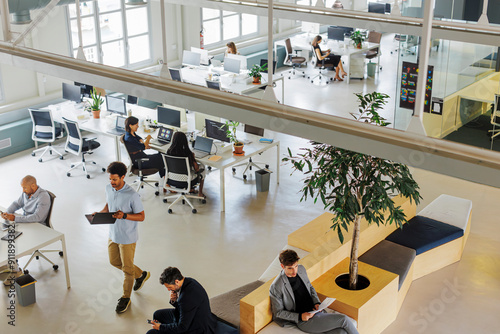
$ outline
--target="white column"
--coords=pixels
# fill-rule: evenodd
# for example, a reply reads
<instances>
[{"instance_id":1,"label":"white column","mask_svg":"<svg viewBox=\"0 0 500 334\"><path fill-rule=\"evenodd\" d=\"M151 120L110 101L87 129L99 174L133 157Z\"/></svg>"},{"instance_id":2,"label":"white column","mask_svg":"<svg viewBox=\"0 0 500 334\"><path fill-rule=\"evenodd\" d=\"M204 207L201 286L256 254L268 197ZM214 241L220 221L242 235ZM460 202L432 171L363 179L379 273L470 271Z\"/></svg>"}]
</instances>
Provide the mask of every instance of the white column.
<instances>
[{"instance_id":1,"label":"white column","mask_svg":"<svg viewBox=\"0 0 500 334\"><path fill-rule=\"evenodd\" d=\"M160 3L161 16L162 50L163 63L160 72L160 77L168 79L172 79L170 73L168 69L167 58L167 46L166 35L165 14L165 0L161 0Z\"/></svg>"},{"instance_id":2,"label":"white column","mask_svg":"<svg viewBox=\"0 0 500 334\"><path fill-rule=\"evenodd\" d=\"M264 95L262 99L270 101L277 102L277 99L273 87L273 0L268 0L268 67L268 80Z\"/></svg>"}]
</instances>

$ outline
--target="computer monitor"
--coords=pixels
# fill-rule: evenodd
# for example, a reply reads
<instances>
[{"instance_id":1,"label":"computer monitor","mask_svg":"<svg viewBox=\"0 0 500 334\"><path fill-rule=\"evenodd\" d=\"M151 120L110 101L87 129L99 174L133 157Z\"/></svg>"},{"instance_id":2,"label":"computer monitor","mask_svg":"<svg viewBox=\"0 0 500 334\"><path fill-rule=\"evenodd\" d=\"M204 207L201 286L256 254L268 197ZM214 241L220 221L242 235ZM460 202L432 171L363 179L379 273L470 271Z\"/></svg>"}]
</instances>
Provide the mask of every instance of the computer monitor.
<instances>
[{"instance_id":1,"label":"computer monitor","mask_svg":"<svg viewBox=\"0 0 500 334\"><path fill-rule=\"evenodd\" d=\"M208 119L205 119L206 135L207 137L211 138L225 142L230 142L230 140L227 136L226 131L226 124L222 123Z\"/></svg>"},{"instance_id":2,"label":"computer monitor","mask_svg":"<svg viewBox=\"0 0 500 334\"><path fill-rule=\"evenodd\" d=\"M225 57L228 58L235 59L240 61L240 69L242 70L246 70L248 69L247 62L247 57L242 55L229 54Z\"/></svg>"},{"instance_id":3,"label":"computer monitor","mask_svg":"<svg viewBox=\"0 0 500 334\"><path fill-rule=\"evenodd\" d=\"M183 50L183 54L182 63L183 65L192 66L199 66L200 64L201 54L199 53Z\"/></svg>"},{"instance_id":4,"label":"computer monitor","mask_svg":"<svg viewBox=\"0 0 500 334\"><path fill-rule=\"evenodd\" d=\"M88 97L90 98L91 93L93 89L93 86L90 85L77 82L74 82L74 85L79 86L81 90L81 95L84 97Z\"/></svg>"},{"instance_id":5,"label":"computer monitor","mask_svg":"<svg viewBox=\"0 0 500 334\"><path fill-rule=\"evenodd\" d=\"M169 67L169 71L172 79L173 80L177 81L182 82L182 79L180 69L170 68Z\"/></svg>"},{"instance_id":6,"label":"computer monitor","mask_svg":"<svg viewBox=\"0 0 500 334\"><path fill-rule=\"evenodd\" d=\"M76 86L71 84L66 83L62 83L62 94L64 99L76 102L76 103L80 103L81 101L81 90L80 86Z\"/></svg>"},{"instance_id":7,"label":"computer monitor","mask_svg":"<svg viewBox=\"0 0 500 334\"><path fill-rule=\"evenodd\" d=\"M215 121L220 122L220 117L210 115L198 112L194 112L195 125L195 129L201 132L202 131L204 130L205 126L205 119L209 119Z\"/></svg>"},{"instance_id":8,"label":"computer monitor","mask_svg":"<svg viewBox=\"0 0 500 334\"><path fill-rule=\"evenodd\" d=\"M351 34L354 30L354 28L350 27L341 26L337 26L337 28L339 28L343 29L345 34L347 33L350 37Z\"/></svg>"},{"instance_id":9,"label":"computer monitor","mask_svg":"<svg viewBox=\"0 0 500 334\"><path fill-rule=\"evenodd\" d=\"M227 57L225 57L224 60L224 71L232 72L235 73L239 74L240 70L240 60L235 59Z\"/></svg>"},{"instance_id":10,"label":"computer monitor","mask_svg":"<svg viewBox=\"0 0 500 334\"><path fill-rule=\"evenodd\" d=\"M108 95L106 95L106 103L107 111L108 111L122 115L127 115L126 108L126 102L125 98L116 97Z\"/></svg>"},{"instance_id":11,"label":"computer monitor","mask_svg":"<svg viewBox=\"0 0 500 334\"><path fill-rule=\"evenodd\" d=\"M328 39L331 40L344 41L344 29L343 29L339 27L328 27Z\"/></svg>"},{"instance_id":12,"label":"computer monitor","mask_svg":"<svg viewBox=\"0 0 500 334\"><path fill-rule=\"evenodd\" d=\"M208 51L206 50L194 47L191 47L191 52L199 53L200 55L200 64L203 65L209 65L209 58Z\"/></svg>"},{"instance_id":13,"label":"computer monitor","mask_svg":"<svg viewBox=\"0 0 500 334\"><path fill-rule=\"evenodd\" d=\"M206 80L207 87L210 88L218 90L220 90L220 81L216 81Z\"/></svg>"},{"instance_id":14,"label":"computer monitor","mask_svg":"<svg viewBox=\"0 0 500 334\"><path fill-rule=\"evenodd\" d=\"M386 4L384 3L369 2L368 5L368 12L376 13L385 14L386 8Z\"/></svg>"},{"instance_id":15,"label":"computer monitor","mask_svg":"<svg viewBox=\"0 0 500 334\"><path fill-rule=\"evenodd\" d=\"M158 106L157 109L157 119L158 123L171 127L180 128L181 126L181 119L180 110L174 109Z\"/></svg>"}]
</instances>

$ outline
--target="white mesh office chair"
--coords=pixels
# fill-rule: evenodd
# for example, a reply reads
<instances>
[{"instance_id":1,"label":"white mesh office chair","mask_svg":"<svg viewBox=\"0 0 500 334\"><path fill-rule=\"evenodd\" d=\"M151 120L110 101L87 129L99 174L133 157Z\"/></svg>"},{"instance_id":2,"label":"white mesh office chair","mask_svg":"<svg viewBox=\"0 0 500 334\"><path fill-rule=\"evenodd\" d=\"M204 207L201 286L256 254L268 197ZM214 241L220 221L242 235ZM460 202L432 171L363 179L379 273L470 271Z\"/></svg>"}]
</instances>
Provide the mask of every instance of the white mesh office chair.
<instances>
[{"instance_id":1,"label":"white mesh office chair","mask_svg":"<svg viewBox=\"0 0 500 334\"><path fill-rule=\"evenodd\" d=\"M54 252L58 252L58 253L61 257L64 256L63 251L61 250L42 250L38 249L40 250L35 250L30 257L30 258L24 267L24 274L28 274L30 272L27 268L28 266L34 258L37 260L41 257L47 261L52 264L53 269L56 270L58 269L58 265L57 265L44 255L44 253ZM51 215L53 207L54 201L56 197L52 192L48 191L47 191L49 195L50 199L50 206L49 211L47 217L43 223L42 224L50 228L54 228L53 227L51 223Z\"/></svg>"},{"instance_id":2,"label":"white mesh office chair","mask_svg":"<svg viewBox=\"0 0 500 334\"><path fill-rule=\"evenodd\" d=\"M43 151L38 161L43 162L43 157L48 151L51 155L53 151L58 154L60 159L64 159L63 155L51 144L57 139L62 138L63 135L61 127L56 127L52 115L51 110L47 109L33 109L29 108L29 112L33 123L32 132L32 140L36 142L43 142L49 144L45 147L36 149L32 151L32 156L35 156L37 151Z\"/></svg>"},{"instance_id":3,"label":"white mesh office chair","mask_svg":"<svg viewBox=\"0 0 500 334\"><path fill-rule=\"evenodd\" d=\"M492 140L496 137L500 135L500 109L499 111L500 105L500 96L499 94L495 94L495 103L494 101L490 122L493 126L493 129L487 132L491 132L491 138Z\"/></svg>"},{"instance_id":4,"label":"white mesh office chair","mask_svg":"<svg viewBox=\"0 0 500 334\"><path fill-rule=\"evenodd\" d=\"M166 169L164 188L168 185L171 190L177 192L174 194L164 196L163 202L167 203L169 199L176 198L169 206L168 211L169 214L173 212L171 207L181 200L183 204L187 203L191 208L193 213L198 213L189 199L199 199L203 204L207 203L205 197L190 193L190 191L194 189L194 186L200 182L200 176L196 175L191 169L189 159L188 157L176 157L162 154L162 155Z\"/></svg>"},{"instance_id":5,"label":"white mesh office chair","mask_svg":"<svg viewBox=\"0 0 500 334\"><path fill-rule=\"evenodd\" d=\"M90 176L87 171L87 164L90 163L96 165L95 161L90 161L85 159L85 154L93 154L93 150L99 147L101 144L94 140L97 138L83 138L82 136L77 122L73 121L63 118L65 123L68 134L65 149L65 151L77 156L81 155L82 159L79 163L75 164L71 164L70 168L67 172L67 176L70 177L71 175L71 170L81 166L85 174L87 179L90 179ZM102 172L106 172L105 168L101 167Z\"/></svg>"},{"instance_id":6,"label":"white mesh office chair","mask_svg":"<svg viewBox=\"0 0 500 334\"><path fill-rule=\"evenodd\" d=\"M237 172L236 171L236 167L242 166L246 166L243 172L243 178L244 180L248 179L246 174L247 170L252 170L252 167L255 167L259 169L264 169L258 164L265 164L265 168L267 169L269 168L269 164L260 162L254 162L251 157L250 157L247 163L244 163L233 166L232 169L233 173ZM244 128L244 132L247 133L254 134L258 136L263 137L264 133L264 129L245 124Z\"/></svg>"}]
</instances>

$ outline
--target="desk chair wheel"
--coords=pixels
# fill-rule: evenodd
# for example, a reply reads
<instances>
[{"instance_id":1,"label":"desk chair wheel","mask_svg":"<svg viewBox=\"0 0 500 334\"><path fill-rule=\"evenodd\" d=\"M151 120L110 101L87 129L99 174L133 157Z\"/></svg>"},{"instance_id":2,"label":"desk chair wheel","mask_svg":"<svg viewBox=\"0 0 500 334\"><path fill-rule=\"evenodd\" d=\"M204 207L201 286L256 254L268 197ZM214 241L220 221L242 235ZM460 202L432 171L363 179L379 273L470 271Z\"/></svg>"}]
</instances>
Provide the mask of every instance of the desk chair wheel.
<instances>
[{"instance_id":1,"label":"desk chair wheel","mask_svg":"<svg viewBox=\"0 0 500 334\"><path fill-rule=\"evenodd\" d=\"M247 180L247 176L245 173L243 176L244 181L245 180Z\"/></svg>"},{"instance_id":2,"label":"desk chair wheel","mask_svg":"<svg viewBox=\"0 0 500 334\"><path fill-rule=\"evenodd\" d=\"M36 155L33 151L33 153L31 153L31 156L35 156Z\"/></svg>"},{"instance_id":3,"label":"desk chair wheel","mask_svg":"<svg viewBox=\"0 0 500 334\"><path fill-rule=\"evenodd\" d=\"M27 269L22 272L26 275L30 274L29 273L29 269L28 271Z\"/></svg>"},{"instance_id":4,"label":"desk chair wheel","mask_svg":"<svg viewBox=\"0 0 500 334\"><path fill-rule=\"evenodd\" d=\"M41 158L37 161L42 162L43 162L42 158Z\"/></svg>"},{"instance_id":5,"label":"desk chair wheel","mask_svg":"<svg viewBox=\"0 0 500 334\"><path fill-rule=\"evenodd\" d=\"M63 251L61 251L57 254L59 254L59 256L63 257L64 254Z\"/></svg>"},{"instance_id":6,"label":"desk chair wheel","mask_svg":"<svg viewBox=\"0 0 500 334\"><path fill-rule=\"evenodd\" d=\"M207 166L208 170L211 170L213 168L211 166Z\"/></svg>"},{"instance_id":7,"label":"desk chair wheel","mask_svg":"<svg viewBox=\"0 0 500 334\"><path fill-rule=\"evenodd\" d=\"M72 175L68 172L67 175L69 177Z\"/></svg>"},{"instance_id":8,"label":"desk chair wheel","mask_svg":"<svg viewBox=\"0 0 500 334\"><path fill-rule=\"evenodd\" d=\"M267 169L269 169L270 165L269 167L269 164L266 164L265 167Z\"/></svg>"},{"instance_id":9,"label":"desk chair wheel","mask_svg":"<svg viewBox=\"0 0 500 334\"><path fill-rule=\"evenodd\" d=\"M60 156L59 158L60 160L64 160L64 156Z\"/></svg>"},{"instance_id":10,"label":"desk chair wheel","mask_svg":"<svg viewBox=\"0 0 500 334\"><path fill-rule=\"evenodd\" d=\"M170 209L168 209L168 213L171 214L172 214L173 211Z\"/></svg>"},{"instance_id":11,"label":"desk chair wheel","mask_svg":"<svg viewBox=\"0 0 500 334\"><path fill-rule=\"evenodd\" d=\"M107 170L104 168L102 168L102 172L105 172Z\"/></svg>"},{"instance_id":12,"label":"desk chair wheel","mask_svg":"<svg viewBox=\"0 0 500 334\"><path fill-rule=\"evenodd\" d=\"M204 199L201 200L202 204L206 204L206 200Z\"/></svg>"},{"instance_id":13,"label":"desk chair wheel","mask_svg":"<svg viewBox=\"0 0 500 334\"><path fill-rule=\"evenodd\" d=\"M236 172L236 168L233 167L232 170L233 174L234 173Z\"/></svg>"},{"instance_id":14,"label":"desk chair wheel","mask_svg":"<svg viewBox=\"0 0 500 334\"><path fill-rule=\"evenodd\" d=\"M192 213L195 214L197 213L197 210L196 209L192 209Z\"/></svg>"},{"instance_id":15,"label":"desk chair wheel","mask_svg":"<svg viewBox=\"0 0 500 334\"><path fill-rule=\"evenodd\" d=\"M53 269L56 270L58 270L59 266L57 265L53 265Z\"/></svg>"},{"instance_id":16,"label":"desk chair wheel","mask_svg":"<svg viewBox=\"0 0 500 334\"><path fill-rule=\"evenodd\" d=\"M155 182L155 186L158 187L159 186L159 182Z\"/></svg>"},{"instance_id":17,"label":"desk chair wheel","mask_svg":"<svg viewBox=\"0 0 500 334\"><path fill-rule=\"evenodd\" d=\"M182 204L184 205L185 204L185 200L182 200Z\"/></svg>"},{"instance_id":18,"label":"desk chair wheel","mask_svg":"<svg viewBox=\"0 0 500 334\"><path fill-rule=\"evenodd\" d=\"M169 201L167 199L163 199L163 203L167 203Z\"/></svg>"},{"instance_id":19,"label":"desk chair wheel","mask_svg":"<svg viewBox=\"0 0 500 334\"><path fill-rule=\"evenodd\" d=\"M37 259L35 260L39 260L39 256L34 257Z\"/></svg>"},{"instance_id":20,"label":"desk chair wheel","mask_svg":"<svg viewBox=\"0 0 500 334\"><path fill-rule=\"evenodd\" d=\"M159 195L159 191L156 191L155 194L155 196L158 196Z\"/></svg>"},{"instance_id":21,"label":"desk chair wheel","mask_svg":"<svg viewBox=\"0 0 500 334\"><path fill-rule=\"evenodd\" d=\"M90 179L90 175L86 175L86 178L89 179Z\"/></svg>"}]
</instances>

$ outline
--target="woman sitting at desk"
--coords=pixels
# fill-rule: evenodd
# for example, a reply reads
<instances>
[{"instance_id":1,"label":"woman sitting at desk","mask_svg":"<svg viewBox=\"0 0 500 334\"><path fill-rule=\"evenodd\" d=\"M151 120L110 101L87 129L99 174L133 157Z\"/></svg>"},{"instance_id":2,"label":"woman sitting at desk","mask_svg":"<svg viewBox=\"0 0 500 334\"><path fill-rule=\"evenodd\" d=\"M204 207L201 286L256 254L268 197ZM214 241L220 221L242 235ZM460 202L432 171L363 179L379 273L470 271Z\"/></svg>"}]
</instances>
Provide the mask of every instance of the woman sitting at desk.
<instances>
[{"instance_id":1,"label":"woman sitting at desk","mask_svg":"<svg viewBox=\"0 0 500 334\"><path fill-rule=\"evenodd\" d=\"M335 74L334 80L343 81L343 78L348 74L344 70L341 60L341 56L332 54L330 49L324 52L322 52L319 45L322 40L322 36L318 35L313 39L312 44L315 53L318 60L319 61L325 60L325 64L332 64L336 71L336 76ZM339 73L342 73L342 79L339 75Z\"/></svg>"},{"instance_id":2,"label":"woman sitting at desk","mask_svg":"<svg viewBox=\"0 0 500 334\"><path fill-rule=\"evenodd\" d=\"M139 119L133 116L129 116L125 121L125 127L126 133L124 136L124 142L132 160L134 167L138 168L138 159L144 158L148 158L150 161L145 161L141 164L143 168L157 168L162 179L165 175L165 169L164 165L163 160L160 153L152 154L147 154L143 151L150 148L149 143L152 135L148 135L144 141L137 133L139 125Z\"/></svg>"},{"instance_id":3,"label":"woman sitting at desk","mask_svg":"<svg viewBox=\"0 0 500 334\"><path fill-rule=\"evenodd\" d=\"M225 50L225 55L232 54L234 54L239 55L240 53L238 52L234 42L231 41L226 44L227 48L226 52Z\"/></svg>"},{"instance_id":4,"label":"woman sitting at desk","mask_svg":"<svg viewBox=\"0 0 500 334\"><path fill-rule=\"evenodd\" d=\"M195 173L195 179L191 180L193 181L197 178L199 185L198 195L203 197L207 197L203 193L204 178L205 172L205 166L202 164L197 162L195 159L194 153L190 150L187 138L185 134L180 131L178 131L173 135L170 147L167 151L167 155L178 157L188 157L190 164L191 168ZM191 182L192 185L198 182Z\"/></svg>"}]
</instances>

